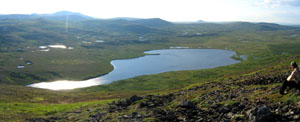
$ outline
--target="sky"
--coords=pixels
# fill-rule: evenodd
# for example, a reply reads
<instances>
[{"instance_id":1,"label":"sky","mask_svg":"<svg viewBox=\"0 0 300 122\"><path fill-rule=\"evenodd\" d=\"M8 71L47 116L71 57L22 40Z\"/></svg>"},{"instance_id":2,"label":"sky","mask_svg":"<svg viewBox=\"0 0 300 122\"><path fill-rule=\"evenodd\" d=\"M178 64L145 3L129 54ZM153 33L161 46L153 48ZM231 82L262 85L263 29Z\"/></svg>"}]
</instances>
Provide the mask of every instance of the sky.
<instances>
[{"instance_id":1,"label":"sky","mask_svg":"<svg viewBox=\"0 0 300 122\"><path fill-rule=\"evenodd\" d=\"M268 22L286 24L300 24L300 0L0 0L0 14L33 14L31 13L46 14L53 13L64 10L81 13L90 16L100 18L126 17L145 18L160 18L168 21L177 22L194 21L201 20L213 22L234 21L263 22Z\"/></svg>"}]
</instances>

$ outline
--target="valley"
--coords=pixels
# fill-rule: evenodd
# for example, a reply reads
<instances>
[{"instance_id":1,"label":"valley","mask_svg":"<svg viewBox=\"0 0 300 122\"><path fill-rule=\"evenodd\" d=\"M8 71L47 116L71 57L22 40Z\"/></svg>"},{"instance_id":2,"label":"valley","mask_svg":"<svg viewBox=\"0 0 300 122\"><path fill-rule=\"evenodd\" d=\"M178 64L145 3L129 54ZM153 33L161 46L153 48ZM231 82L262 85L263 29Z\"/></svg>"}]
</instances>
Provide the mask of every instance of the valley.
<instances>
[{"instance_id":1,"label":"valley","mask_svg":"<svg viewBox=\"0 0 300 122\"><path fill-rule=\"evenodd\" d=\"M10 18L0 15L0 121L34 121L38 119L53 121L83 121L87 120L126 121L131 121L136 118L140 121L176 121L168 118L184 119L189 120L202 118L195 118L191 115L183 115L182 112L191 111L207 116L203 121L227 119L238 117L245 121L249 115L244 112L253 108L256 103L267 105L270 112L277 113L277 120L293 120L294 115L282 115L289 111L276 111L276 108L287 106L296 113L299 97L291 92L284 96L280 96L278 89L282 80L287 76L289 63L294 60L299 62L300 27L288 26L269 23L234 22L228 23L172 23L158 18L130 20L119 19L107 20L91 18L82 18L78 20L69 18L68 24L66 28L65 16L58 16L49 18L41 16L30 18ZM113 66L109 63L114 60L135 58L145 56L144 52L150 50L169 49L171 48L212 49L230 50L237 53L232 58L241 62L235 64L207 69L180 71L174 71L151 75L145 75L113 82L113 83L79 89L56 91L27 87L29 84L62 80L79 81L101 76L113 71ZM223 112L212 110L215 106L222 107L243 104L244 108L231 113L232 117L226 118L229 112ZM134 99L127 102L126 98ZM241 56L247 56L245 61ZM213 114L219 115L214 119ZM184 110L175 108L178 106ZM181 104L184 99L188 100ZM141 103L146 103L144 107ZM300 119L296 117L294 121ZM138 108L135 106L143 106ZM189 114L194 112L186 112Z\"/></svg>"}]
</instances>

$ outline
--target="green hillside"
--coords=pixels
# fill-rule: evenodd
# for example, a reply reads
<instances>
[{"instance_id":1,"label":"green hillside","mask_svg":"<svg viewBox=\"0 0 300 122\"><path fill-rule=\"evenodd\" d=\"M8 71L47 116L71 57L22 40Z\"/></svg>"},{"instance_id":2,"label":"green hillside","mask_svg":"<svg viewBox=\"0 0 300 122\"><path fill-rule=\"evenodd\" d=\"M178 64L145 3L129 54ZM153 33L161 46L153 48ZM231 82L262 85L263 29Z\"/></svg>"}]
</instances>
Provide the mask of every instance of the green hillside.
<instances>
[{"instance_id":1,"label":"green hillside","mask_svg":"<svg viewBox=\"0 0 300 122\"><path fill-rule=\"evenodd\" d=\"M298 105L299 97L292 91L284 96L278 95L280 83L287 75L289 62L293 60L299 61L300 27L288 26L269 23L234 22L228 23L173 23L158 19L140 19L128 21L123 19L103 20L85 17L66 22L60 14L57 19L50 19L44 16L24 18L20 17L0 19L0 121L41 121L45 119L51 121L94 121L98 120L111 121L179 121L183 119L191 121L201 120L192 116L204 117L202 121L219 120L231 120L235 119L246 120L253 115L247 114L257 105L266 105L271 117L279 121L292 120L297 120ZM79 89L60 91L43 90L24 86L34 83L58 80L82 80L100 76L110 72L113 68L109 61L116 59L125 59L143 56L145 51L157 49L167 49L176 46L208 49L224 49L236 51L238 55L231 57L242 61L237 64L210 69L190 71L182 71L170 72L153 75L148 75L114 82L110 84ZM51 48L48 52L39 47L56 44L66 45L68 49L57 49ZM244 107L237 110L232 110L243 103ZM248 60L242 60L239 55L245 55ZM23 64L25 68L16 67ZM219 110L215 108L223 108L227 110ZM291 110L295 113L287 115ZM29 60L33 64L26 64ZM183 98L189 100L182 102ZM286 110L280 109L287 106Z\"/></svg>"},{"instance_id":2,"label":"green hillside","mask_svg":"<svg viewBox=\"0 0 300 122\"><path fill-rule=\"evenodd\" d=\"M124 121L128 122L133 121L216 121L299 121L299 91L295 90L290 90L287 94L283 96L278 93L282 82L287 78L288 64L291 60L300 61L299 55L275 63L271 66L268 66L248 73L231 75L230 76L220 77L203 82L192 84L186 87L180 89L157 92L140 96L132 96L125 99L117 100L112 101L106 104L99 104L92 107L86 106L65 112L58 113L44 117L39 117L27 119L29 121L40 121L44 120L49 121L56 121L60 122L69 121Z\"/></svg>"}]
</instances>

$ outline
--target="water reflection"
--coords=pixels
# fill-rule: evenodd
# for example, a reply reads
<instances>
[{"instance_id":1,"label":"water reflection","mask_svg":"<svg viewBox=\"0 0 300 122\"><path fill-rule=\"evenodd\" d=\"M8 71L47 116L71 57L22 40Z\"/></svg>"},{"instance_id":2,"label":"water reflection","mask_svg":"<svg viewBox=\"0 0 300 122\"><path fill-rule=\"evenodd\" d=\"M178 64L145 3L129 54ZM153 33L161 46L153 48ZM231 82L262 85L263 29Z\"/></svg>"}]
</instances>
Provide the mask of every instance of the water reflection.
<instances>
[{"instance_id":1,"label":"water reflection","mask_svg":"<svg viewBox=\"0 0 300 122\"><path fill-rule=\"evenodd\" d=\"M158 55L148 55L132 59L116 60L110 61L114 68L114 70L107 74L103 76L83 81L61 81L49 82L45 83L45 82L33 84L28 86L49 89L56 90L71 89L88 87L98 85L107 84L115 81L122 80L138 76L146 75L155 74L172 71L191 70L206 69L211 68L233 64L240 62L229 57L237 54L235 52L227 50L207 49L166 49L164 50L158 50L148 51L144 53L151 54L160 54Z\"/></svg>"}]
</instances>

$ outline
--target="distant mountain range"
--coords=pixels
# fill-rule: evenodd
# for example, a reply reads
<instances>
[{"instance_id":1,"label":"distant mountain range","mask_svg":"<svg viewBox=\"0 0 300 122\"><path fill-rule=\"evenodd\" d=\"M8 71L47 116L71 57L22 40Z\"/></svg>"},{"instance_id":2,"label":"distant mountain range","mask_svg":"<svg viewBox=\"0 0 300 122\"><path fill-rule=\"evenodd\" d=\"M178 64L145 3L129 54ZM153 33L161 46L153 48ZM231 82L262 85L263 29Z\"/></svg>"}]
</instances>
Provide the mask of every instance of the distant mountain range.
<instances>
[{"instance_id":1,"label":"distant mountain range","mask_svg":"<svg viewBox=\"0 0 300 122\"><path fill-rule=\"evenodd\" d=\"M114 18L107 19L109 20L125 20L130 21L144 19L142 18L138 18L124 17L118 17Z\"/></svg>"},{"instance_id":2,"label":"distant mountain range","mask_svg":"<svg viewBox=\"0 0 300 122\"><path fill-rule=\"evenodd\" d=\"M159 18L152 18L148 19L142 18L122 17L118 17L106 19L97 18L85 15L77 12L64 11L60 11L55 13L49 14L11 14L3 15L5 14L0 14L0 20L29 20L38 19L43 20L43 19L47 20L60 21L64 21L69 20L67 21L73 22L95 20L103 22L109 24L115 23L116 24L123 24L123 26L127 24L131 24L133 23L138 25L142 25L146 27L158 27L170 25L175 23L182 24L201 24L205 23L210 24L208 23L215 24L226 24L230 25L234 24L238 25L242 23L246 24L245 23L249 24L252 22L241 22L237 21L227 22L207 22L202 20L185 22L169 22L165 20L163 20ZM255 23L258 24L262 24L262 26L263 26L271 23ZM295 27L300 27L300 25L289 25ZM273 28L269 28L270 30L275 29ZM273 27L278 25L271 25Z\"/></svg>"},{"instance_id":3,"label":"distant mountain range","mask_svg":"<svg viewBox=\"0 0 300 122\"><path fill-rule=\"evenodd\" d=\"M28 15L24 14L14 14L4 15L0 15L0 20L7 19L21 19L26 20L30 19L43 18L50 20L66 20L68 17L68 20L73 21L80 21L92 19L97 19L95 18L78 13L74 12L65 11L61 11L51 14L32 14Z\"/></svg>"},{"instance_id":4,"label":"distant mountain range","mask_svg":"<svg viewBox=\"0 0 300 122\"><path fill-rule=\"evenodd\" d=\"M0 14L0 20L9 19L17 19L26 20L40 18L48 19L49 20L64 21L68 18L69 21L77 21L92 20L96 20L94 19L101 20L122 20L131 21L135 21L138 23L148 23L148 25L159 25L169 23L171 22L168 22L159 18L146 19L142 18L123 17L118 17L106 19L97 18L85 15L80 13L67 11L61 11L51 14L10 14L6 15ZM191 23L201 23L205 22L202 20L198 20L200 21L192 22L188 22ZM153 22L155 23L152 23Z\"/></svg>"},{"instance_id":5,"label":"distant mountain range","mask_svg":"<svg viewBox=\"0 0 300 122\"><path fill-rule=\"evenodd\" d=\"M196 21L196 22L200 23L204 23L206 21L200 20Z\"/></svg>"}]
</instances>

